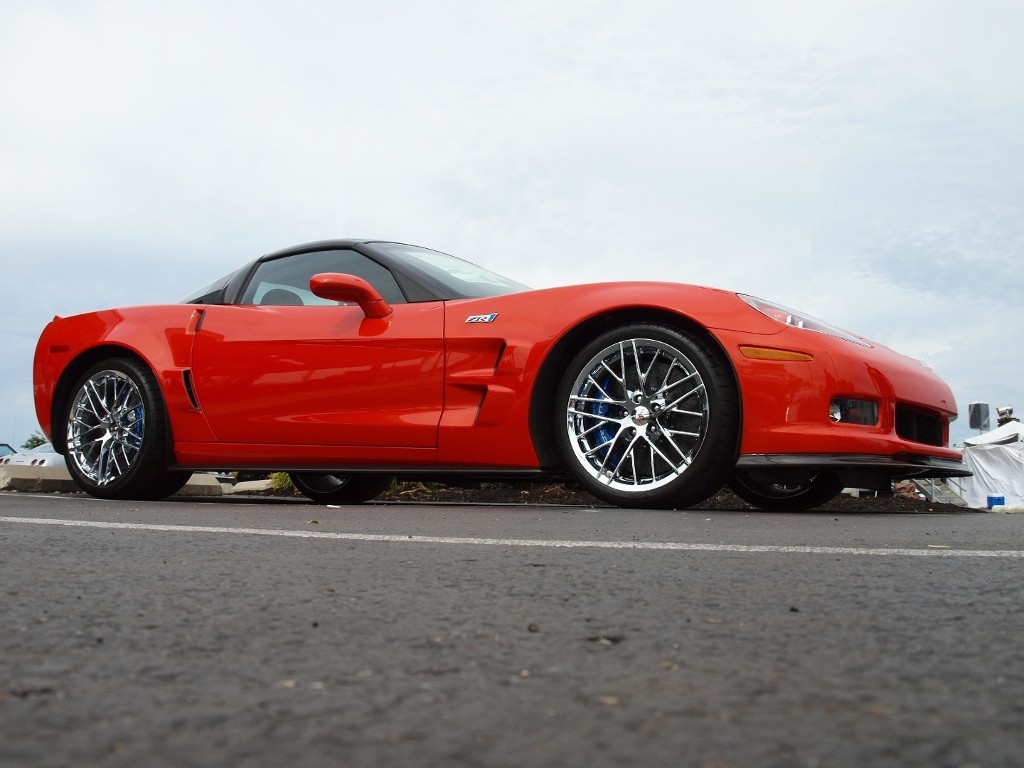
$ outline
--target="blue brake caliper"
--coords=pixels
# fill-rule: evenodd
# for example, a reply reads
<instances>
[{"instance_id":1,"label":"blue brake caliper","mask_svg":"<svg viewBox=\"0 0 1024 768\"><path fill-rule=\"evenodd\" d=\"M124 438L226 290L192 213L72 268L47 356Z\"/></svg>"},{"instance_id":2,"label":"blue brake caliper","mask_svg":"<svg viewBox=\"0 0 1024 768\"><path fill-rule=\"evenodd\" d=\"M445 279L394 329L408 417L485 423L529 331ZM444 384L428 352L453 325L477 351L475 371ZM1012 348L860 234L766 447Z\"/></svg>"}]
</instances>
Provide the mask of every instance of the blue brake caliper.
<instances>
[{"instance_id":1,"label":"blue brake caliper","mask_svg":"<svg viewBox=\"0 0 1024 768\"><path fill-rule=\"evenodd\" d=\"M138 446L141 446L144 432L144 407L140 404L133 409L130 416L131 422L130 430L132 434L138 441Z\"/></svg>"},{"instance_id":2,"label":"blue brake caliper","mask_svg":"<svg viewBox=\"0 0 1024 768\"><path fill-rule=\"evenodd\" d=\"M617 432L614 423L602 421L602 426L595 430L598 445L609 443L613 440ZM606 417L610 410L610 405L605 403L593 403L592 413L596 416ZM604 381L598 382L600 388L597 393L597 397L603 400L609 399L602 393L606 392L611 381L610 375ZM606 446L600 453L600 457L603 462L607 453L611 446ZM618 458L613 454L612 458L613 462Z\"/></svg>"}]
</instances>

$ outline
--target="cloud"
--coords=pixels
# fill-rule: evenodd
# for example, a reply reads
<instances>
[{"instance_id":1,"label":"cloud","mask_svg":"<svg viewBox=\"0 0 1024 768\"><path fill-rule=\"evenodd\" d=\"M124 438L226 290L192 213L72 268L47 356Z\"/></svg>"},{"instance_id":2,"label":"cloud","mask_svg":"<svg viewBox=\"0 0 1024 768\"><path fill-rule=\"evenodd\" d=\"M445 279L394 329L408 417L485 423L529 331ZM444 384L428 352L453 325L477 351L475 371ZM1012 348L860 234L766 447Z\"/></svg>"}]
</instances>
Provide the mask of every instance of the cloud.
<instances>
[{"instance_id":1,"label":"cloud","mask_svg":"<svg viewBox=\"0 0 1024 768\"><path fill-rule=\"evenodd\" d=\"M8 355L0 370L0 439L21 442L28 430L31 345L48 316L112 305L173 300L262 253L304 241L342 235L396 238L451 251L538 286L608 279L664 279L731 287L788 303L928 360L966 397L1006 381L1005 396L1024 400L1022 365L1007 355L1023 332L1012 287L1022 279L1024 157L1024 58L1014 33L1024 18L1016 3L830 3L521 2L497 5L448 0L427 4L387 0L373 4L340 2L123 2L6 4L0 12L0 210L7 293L1 315Z\"/></svg>"}]
</instances>

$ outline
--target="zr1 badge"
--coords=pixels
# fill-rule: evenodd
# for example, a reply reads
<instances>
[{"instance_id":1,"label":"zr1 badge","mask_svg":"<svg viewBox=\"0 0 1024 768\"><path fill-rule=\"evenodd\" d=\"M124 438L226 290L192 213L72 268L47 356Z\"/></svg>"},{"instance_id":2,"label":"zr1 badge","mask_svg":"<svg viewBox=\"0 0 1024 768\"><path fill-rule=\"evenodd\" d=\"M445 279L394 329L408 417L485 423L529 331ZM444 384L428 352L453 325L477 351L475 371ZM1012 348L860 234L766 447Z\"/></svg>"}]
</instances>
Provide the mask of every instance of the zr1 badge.
<instances>
[{"instance_id":1,"label":"zr1 badge","mask_svg":"<svg viewBox=\"0 0 1024 768\"><path fill-rule=\"evenodd\" d=\"M494 321L498 315L498 313L490 313L492 314L478 315L474 315L468 316L465 322L468 323L490 323Z\"/></svg>"}]
</instances>

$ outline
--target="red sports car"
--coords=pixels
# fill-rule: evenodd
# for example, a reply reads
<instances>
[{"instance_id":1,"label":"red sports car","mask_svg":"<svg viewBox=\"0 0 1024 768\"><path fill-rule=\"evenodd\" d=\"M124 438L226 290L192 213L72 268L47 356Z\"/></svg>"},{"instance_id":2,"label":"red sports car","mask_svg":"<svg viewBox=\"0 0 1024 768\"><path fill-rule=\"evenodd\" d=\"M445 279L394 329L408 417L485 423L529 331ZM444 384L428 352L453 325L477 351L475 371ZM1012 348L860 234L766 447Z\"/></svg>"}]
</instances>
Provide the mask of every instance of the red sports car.
<instances>
[{"instance_id":1,"label":"red sports car","mask_svg":"<svg viewBox=\"0 0 1024 768\"><path fill-rule=\"evenodd\" d=\"M34 393L38 419L83 491L104 498L158 499L179 490L194 469L286 470L302 493L322 503L357 503L373 498L395 477L443 480L538 480L570 477L601 500L627 507L679 508L697 504L728 484L744 499L765 508L802 509L819 505L847 486L888 489L893 478L964 476L960 453L948 447L948 428L957 411L950 388L924 365L874 343L768 301L721 290L672 283L622 282L533 290L457 258L416 246L369 240L329 240L265 255L176 304L110 309L53 320L41 334L34 360Z\"/></svg>"}]
</instances>

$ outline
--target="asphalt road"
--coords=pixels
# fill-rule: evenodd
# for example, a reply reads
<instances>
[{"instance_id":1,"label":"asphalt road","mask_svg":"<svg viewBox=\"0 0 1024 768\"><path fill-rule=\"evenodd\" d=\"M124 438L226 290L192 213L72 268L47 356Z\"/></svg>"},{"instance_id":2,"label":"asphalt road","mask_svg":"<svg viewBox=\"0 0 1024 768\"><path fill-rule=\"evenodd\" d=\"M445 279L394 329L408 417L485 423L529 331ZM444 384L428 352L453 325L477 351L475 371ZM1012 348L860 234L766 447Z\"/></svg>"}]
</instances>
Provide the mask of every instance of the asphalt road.
<instances>
[{"instance_id":1,"label":"asphalt road","mask_svg":"<svg viewBox=\"0 0 1024 768\"><path fill-rule=\"evenodd\" d=\"M289 501L237 500L111 503L79 497L0 494L0 766L649 766L1018 766L1024 763L1024 515L870 515L661 512L559 507L399 505L329 508Z\"/></svg>"}]
</instances>

